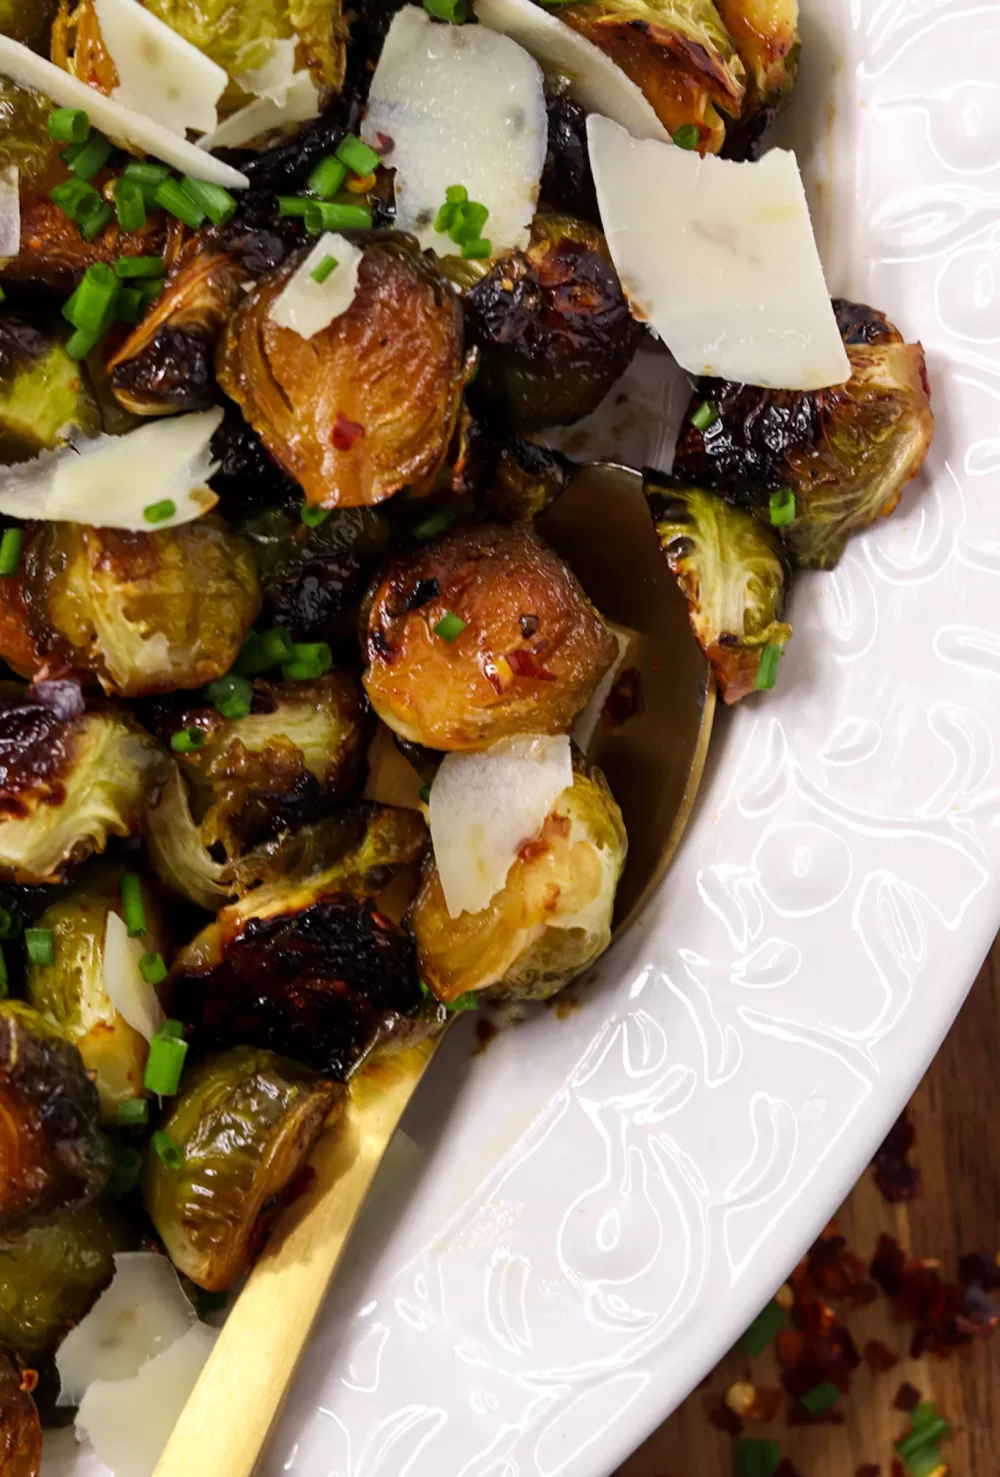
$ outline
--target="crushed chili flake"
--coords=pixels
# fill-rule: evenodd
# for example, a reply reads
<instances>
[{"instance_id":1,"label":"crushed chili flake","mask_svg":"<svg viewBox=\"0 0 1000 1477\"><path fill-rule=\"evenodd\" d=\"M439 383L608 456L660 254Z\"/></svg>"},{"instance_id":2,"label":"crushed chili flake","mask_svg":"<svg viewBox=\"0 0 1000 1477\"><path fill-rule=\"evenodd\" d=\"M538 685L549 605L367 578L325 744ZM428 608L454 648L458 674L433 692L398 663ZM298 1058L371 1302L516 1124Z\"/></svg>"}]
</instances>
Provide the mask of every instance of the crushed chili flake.
<instances>
[{"instance_id":1,"label":"crushed chili flake","mask_svg":"<svg viewBox=\"0 0 1000 1477\"><path fill-rule=\"evenodd\" d=\"M773 1477L802 1477L798 1470L788 1458L784 1458L775 1470Z\"/></svg>"},{"instance_id":2,"label":"crushed chili flake","mask_svg":"<svg viewBox=\"0 0 1000 1477\"><path fill-rule=\"evenodd\" d=\"M1000 1289L1000 1262L997 1255L991 1256L976 1252L963 1255L960 1259L958 1269L958 1277L963 1286L977 1285L987 1292Z\"/></svg>"},{"instance_id":3,"label":"crushed chili flake","mask_svg":"<svg viewBox=\"0 0 1000 1477\"><path fill-rule=\"evenodd\" d=\"M887 1372L897 1365L900 1358L886 1344L879 1340L873 1339L867 1342L864 1347L864 1357L870 1368L875 1374Z\"/></svg>"},{"instance_id":4,"label":"crushed chili flake","mask_svg":"<svg viewBox=\"0 0 1000 1477\"><path fill-rule=\"evenodd\" d=\"M855 1477L880 1477L881 1471L881 1466L873 1463L866 1463L856 1468Z\"/></svg>"},{"instance_id":5,"label":"crushed chili flake","mask_svg":"<svg viewBox=\"0 0 1000 1477\"><path fill-rule=\"evenodd\" d=\"M903 1464L898 1459L894 1459L892 1464L891 1477L907 1477Z\"/></svg>"},{"instance_id":6,"label":"crushed chili flake","mask_svg":"<svg viewBox=\"0 0 1000 1477\"><path fill-rule=\"evenodd\" d=\"M870 1275L888 1296L893 1297L898 1293L901 1285L905 1257L899 1244L894 1238L882 1233L879 1237L874 1257L869 1268Z\"/></svg>"},{"instance_id":7,"label":"crushed chili flake","mask_svg":"<svg viewBox=\"0 0 1000 1477\"><path fill-rule=\"evenodd\" d=\"M515 675L520 677L531 678L542 681L555 681L555 674L548 670L543 664L539 664L531 652L523 650L517 650L507 654L506 659Z\"/></svg>"},{"instance_id":8,"label":"crushed chili flake","mask_svg":"<svg viewBox=\"0 0 1000 1477\"><path fill-rule=\"evenodd\" d=\"M892 1402L893 1408L908 1413L914 1410L920 1404L922 1397L920 1390L905 1380L900 1386Z\"/></svg>"},{"instance_id":9,"label":"crushed chili flake","mask_svg":"<svg viewBox=\"0 0 1000 1477\"><path fill-rule=\"evenodd\" d=\"M904 1110L887 1135L872 1161L876 1183L884 1198L890 1203L899 1203L912 1199L920 1187L920 1171L909 1161L908 1156L914 1145L915 1132L908 1115L908 1110Z\"/></svg>"},{"instance_id":10,"label":"crushed chili flake","mask_svg":"<svg viewBox=\"0 0 1000 1477\"><path fill-rule=\"evenodd\" d=\"M602 708L600 720L602 725L606 730L613 731L619 728L630 719L644 712L645 706L641 674L634 668L627 668L620 673L613 685Z\"/></svg>"},{"instance_id":11,"label":"crushed chili flake","mask_svg":"<svg viewBox=\"0 0 1000 1477\"><path fill-rule=\"evenodd\" d=\"M24 1368L21 1373L20 1390L27 1394L32 1394L37 1387L39 1382L39 1375L36 1370L29 1368Z\"/></svg>"},{"instance_id":12,"label":"crushed chili flake","mask_svg":"<svg viewBox=\"0 0 1000 1477\"><path fill-rule=\"evenodd\" d=\"M1000 1312L987 1292L977 1282L969 1285L943 1280L938 1260L908 1258L893 1238L881 1235L871 1267L871 1274L892 1300L897 1317L916 1325L910 1348L911 1355L916 1358L927 1352L946 1358L952 1349L968 1344L973 1338L990 1333L1000 1320ZM969 1266L982 1269L977 1258Z\"/></svg>"},{"instance_id":13,"label":"crushed chili flake","mask_svg":"<svg viewBox=\"0 0 1000 1477\"><path fill-rule=\"evenodd\" d=\"M351 420L338 411L331 437L332 444L337 451L349 452L365 434L363 425Z\"/></svg>"}]
</instances>

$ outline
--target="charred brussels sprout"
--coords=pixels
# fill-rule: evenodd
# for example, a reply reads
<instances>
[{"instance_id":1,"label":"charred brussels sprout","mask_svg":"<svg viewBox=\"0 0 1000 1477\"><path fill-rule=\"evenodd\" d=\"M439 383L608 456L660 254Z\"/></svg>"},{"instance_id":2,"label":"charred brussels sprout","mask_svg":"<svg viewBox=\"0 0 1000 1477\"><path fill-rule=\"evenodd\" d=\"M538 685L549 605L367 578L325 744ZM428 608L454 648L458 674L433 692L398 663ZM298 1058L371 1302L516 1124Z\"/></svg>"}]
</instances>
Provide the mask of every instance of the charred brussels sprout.
<instances>
[{"instance_id":1,"label":"charred brussels sprout","mask_svg":"<svg viewBox=\"0 0 1000 1477\"><path fill-rule=\"evenodd\" d=\"M719 495L685 485L677 479L648 480L645 487L661 547L688 606L691 624L698 642L710 662L724 700L731 705L755 689L763 653L769 647L782 647L791 635L791 627L781 621L789 572L778 533L752 514L725 501Z\"/></svg>"},{"instance_id":2,"label":"charred brussels sprout","mask_svg":"<svg viewBox=\"0 0 1000 1477\"><path fill-rule=\"evenodd\" d=\"M42 1434L38 1412L20 1369L14 1360L0 1348L0 1472L3 1477L38 1477L41 1468L42 1446Z\"/></svg>"},{"instance_id":3,"label":"charred brussels sprout","mask_svg":"<svg viewBox=\"0 0 1000 1477\"><path fill-rule=\"evenodd\" d=\"M642 331L630 315L626 299L599 230L566 216L538 215L533 223L531 241L526 252L515 252L495 263L485 277L464 296L467 336L481 351L480 371L469 398L500 414L519 434L574 421L592 411L629 364Z\"/></svg>"},{"instance_id":4,"label":"charred brussels sprout","mask_svg":"<svg viewBox=\"0 0 1000 1477\"><path fill-rule=\"evenodd\" d=\"M188 1074L162 1128L180 1149L184 1159L179 1168L168 1167L152 1152L147 1155L142 1186L146 1208L176 1269L209 1292L225 1289L251 1268L328 1115L342 1103L343 1089L294 1062L248 1046L239 1046L205 1061Z\"/></svg>"},{"instance_id":5,"label":"charred brussels sprout","mask_svg":"<svg viewBox=\"0 0 1000 1477\"><path fill-rule=\"evenodd\" d=\"M8 684L0 694L0 877L31 886L60 881L68 868L103 850L110 835L126 836L138 830L148 791L161 783L166 769L159 747L127 714L110 708L85 712L78 688L67 684L42 684L74 691L78 707L60 709L39 700L36 689L29 692Z\"/></svg>"},{"instance_id":6,"label":"charred brussels sprout","mask_svg":"<svg viewBox=\"0 0 1000 1477\"><path fill-rule=\"evenodd\" d=\"M622 815L599 770L587 767L577 756L573 784L559 796L538 837L523 847L502 889L483 911L450 917L436 868L431 857L407 920L416 941L421 977L440 1000L448 1002L467 992L486 992L493 997L543 999L557 992L595 961L609 944L616 889L625 862L627 843Z\"/></svg>"},{"instance_id":7,"label":"charred brussels sprout","mask_svg":"<svg viewBox=\"0 0 1000 1477\"><path fill-rule=\"evenodd\" d=\"M101 428L99 409L80 366L69 357L61 340L11 316L0 319L0 462L22 461L67 442L71 431L94 436Z\"/></svg>"},{"instance_id":8,"label":"charred brussels sprout","mask_svg":"<svg viewBox=\"0 0 1000 1477\"><path fill-rule=\"evenodd\" d=\"M358 290L349 308L310 340L277 324L270 317L271 307L301 260L297 256L247 294L231 319L217 359L218 380L257 431L276 462L302 487L309 503L331 508L371 505L384 501L405 486L428 492L447 453L457 419L464 378L461 311L455 295L406 237L386 238L367 247L360 265Z\"/></svg>"},{"instance_id":9,"label":"charred brussels sprout","mask_svg":"<svg viewBox=\"0 0 1000 1477\"><path fill-rule=\"evenodd\" d=\"M107 1206L94 1204L20 1231L9 1239L0 1236L0 1341L30 1357L46 1353L71 1324L81 1318L114 1275L114 1252L126 1249L129 1242L122 1225Z\"/></svg>"},{"instance_id":10,"label":"charred brussels sprout","mask_svg":"<svg viewBox=\"0 0 1000 1477\"><path fill-rule=\"evenodd\" d=\"M463 525L439 541L394 558L367 597L362 639L367 665L363 682L376 713L402 738L437 749L479 748L511 734L566 731L617 653L617 643L563 561L527 526Z\"/></svg>"},{"instance_id":11,"label":"charred brussels sprout","mask_svg":"<svg viewBox=\"0 0 1000 1477\"><path fill-rule=\"evenodd\" d=\"M702 380L696 390L678 447L674 473L689 483L720 489L729 497L769 518L770 493L788 488L795 495L795 517L781 529L792 563L800 567L831 568L838 562L850 537L896 507L903 488L921 468L932 438L933 420L923 347L906 343L881 312L839 299L834 304L853 373L847 384L809 393L768 390L716 380ZM707 401L717 416L703 431L696 427L692 418Z\"/></svg>"},{"instance_id":12,"label":"charred brussels sprout","mask_svg":"<svg viewBox=\"0 0 1000 1477\"><path fill-rule=\"evenodd\" d=\"M110 1147L98 1128L98 1097L76 1048L29 1006L12 1000L0 1002L0 1229L19 1226L34 1219L83 1206L93 1199L105 1184L113 1165Z\"/></svg>"}]
</instances>

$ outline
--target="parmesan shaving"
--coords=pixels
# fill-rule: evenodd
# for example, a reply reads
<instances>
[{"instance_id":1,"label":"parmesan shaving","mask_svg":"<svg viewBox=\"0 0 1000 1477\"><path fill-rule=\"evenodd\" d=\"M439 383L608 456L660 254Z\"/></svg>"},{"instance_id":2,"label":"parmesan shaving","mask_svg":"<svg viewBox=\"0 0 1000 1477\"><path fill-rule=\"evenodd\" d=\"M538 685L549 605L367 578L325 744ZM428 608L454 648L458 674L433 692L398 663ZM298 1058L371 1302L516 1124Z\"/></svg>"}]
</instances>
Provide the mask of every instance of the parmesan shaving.
<instances>
[{"instance_id":1,"label":"parmesan shaving","mask_svg":"<svg viewBox=\"0 0 1000 1477\"><path fill-rule=\"evenodd\" d=\"M125 922L116 912L110 911L107 917L103 951L103 978L105 990L116 1010L132 1028L151 1042L165 1017L154 986L143 978L139 965L147 950L141 938L130 938Z\"/></svg>"},{"instance_id":2,"label":"parmesan shaving","mask_svg":"<svg viewBox=\"0 0 1000 1477\"><path fill-rule=\"evenodd\" d=\"M285 106L290 88L295 76L296 51L300 40L296 35L287 40L271 39L268 43L267 57L259 66L236 74L233 79L242 90L256 97L267 99L279 107Z\"/></svg>"},{"instance_id":3,"label":"parmesan shaving","mask_svg":"<svg viewBox=\"0 0 1000 1477\"><path fill-rule=\"evenodd\" d=\"M218 125L217 103L229 81L226 71L136 0L94 0L102 40L114 63L120 83L112 93L113 100L153 120L183 138L188 128L209 133Z\"/></svg>"},{"instance_id":4,"label":"parmesan shaving","mask_svg":"<svg viewBox=\"0 0 1000 1477\"><path fill-rule=\"evenodd\" d=\"M275 323L296 333L305 339L310 339L344 313L351 306L357 290L362 251L338 233L324 233L316 245L290 279L271 307L270 316ZM316 282L313 273L331 257L337 264L323 282Z\"/></svg>"},{"instance_id":5,"label":"parmesan shaving","mask_svg":"<svg viewBox=\"0 0 1000 1477\"><path fill-rule=\"evenodd\" d=\"M11 165L0 170L0 258L14 258L20 253L20 221L19 172L16 166Z\"/></svg>"},{"instance_id":6,"label":"parmesan shaving","mask_svg":"<svg viewBox=\"0 0 1000 1477\"><path fill-rule=\"evenodd\" d=\"M288 88L283 103L279 104L267 97L258 98L223 121L213 132L198 141L198 148L206 150L217 148L236 148L252 142L272 131L315 119L320 116L320 100L318 90L310 72L306 70L296 73Z\"/></svg>"}]
</instances>

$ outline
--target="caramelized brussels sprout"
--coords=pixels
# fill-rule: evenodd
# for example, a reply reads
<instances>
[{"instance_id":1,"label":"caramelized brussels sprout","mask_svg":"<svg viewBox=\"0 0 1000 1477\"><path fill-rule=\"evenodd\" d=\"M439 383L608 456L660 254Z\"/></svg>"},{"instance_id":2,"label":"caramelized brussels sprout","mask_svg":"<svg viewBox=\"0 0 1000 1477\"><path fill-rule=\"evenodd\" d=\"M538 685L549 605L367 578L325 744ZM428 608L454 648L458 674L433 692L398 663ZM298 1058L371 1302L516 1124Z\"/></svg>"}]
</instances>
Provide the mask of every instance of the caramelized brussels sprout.
<instances>
[{"instance_id":1,"label":"caramelized brussels sprout","mask_svg":"<svg viewBox=\"0 0 1000 1477\"><path fill-rule=\"evenodd\" d=\"M0 318L0 462L26 461L44 450L52 450L68 441L71 430L94 436L102 428L98 406L80 366L69 357L61 340L11 316Z\"/></svg>"},{"instance_id":2,"label":"caramelized brussels sprout","mask_svg":"<svg viewBox=\"0 0 1000 1477\"><path fill-rule=\"evenodd\" d=\"M233 893L226 866L214 858L205 846L191 814L187 787L176 763L172 763L166 781L156 802L146 811L145 834L150 860L159 878L173 891L209 912L215 912Z\"/></svg>"},{"instance_id":3,"label":"caramelized brussels sprout","mask_svg":"<svg viewBox=\"0 0 1000 1477\"><path fill-rule=\"evenodd\" d=\"M837 564L850 537L896 507L903 488L919 471L931 442L933 423L924 352L919 344L905 344L897 330L879 311L838 299L834 305L853 373L847 384L809 393L768 390L709 379L699 381L678 446L674 472L688 484L716 488L768 519L771 492L789 489L795 496L793 520L781 529L793 565L829 569ZM691 419L706 402L718 414L703 431Z\"/></svg>"},{"instance_id":4,"label":"caramelized brussels sprout","mask_svg":"<svg viewBox=\"0 0 1000 1477\"><path fill-rule=\"evenodd\" d=\"M724 154L731 158L756 158L760 139L781 103L793 91L799 58L798 0L715 0L716 6L746 69L746 95L741 118L728 126Z\"/></svg>"},{"instance_id":5,"label":"caramelized brussels sprout","mask_svg":"<svg viewBox=\"0 0 1000 1477\"><path fill-rule=\"evenodd\" d=\"M791 627L781 620L789 572L778 533L754 515L726 501L717 494L688 486L678 479L651 478L644 484L661 547L688 606L693 631L712 667L724 700L731 705L755 689L763 655L768 647L782 647L791 635Z\"/></svg>"},{"instance_id":6,"label":"caramelized brussels sprout","mask_svg":"<svg viewBox=\"0 0 1000 1477\"><path fill-rule=\"evenodd\" d=\"M463 525L438 541L394 558L366 597L362 639L367 665L363 683L377 715L402 738L437 749L479 748L513 733L558 733L567 730L617 653L617 643L563 561L527 526Z\"/></svg>"},{"instance_id":7,"label":"caramelized brussels sprout","mask_svg":"<svg viewBox=\"0 0 1000 1477\"><path fill-rule=\"evenodd\" d=\"M0 1474L4 1477L39 1477L42 1453L42 1436L39 1415L20 1369L13 1359L0 1347Z\"/></svg>"},{"instance_id":8,"label":"caramelized brussels sprout","mask_svg":"<svg viewBox=\"0 0 1000 1477\"><path fill-rule=\"evenodd\" d=\"M464 379L461 312L456 296L406 237L386 237L368 246L361 261L358 290L349 309L308 340L272 321L269 310L301 260L296 256L246 295L233 315L219 351L217 368L220 385L239 405L275 460L303 489L309 503L331 508L377 504L407 486L418 492L429 490L446 456L457 418Z\"/></svg>"},{"instance_id":9,"label":"caramelized brussels sprout","mask_svg":"<svg viewBox=\"0 0 1000 1477\"><path fill-rule=\"evenodd\" d=\"M239 1046L204 1061L187 1075L162 1127L184 1154L180 1168L170 1168L153 1153L147 1155L142 1189L147 1211L176 1269L209 1292L225 1289L250 1269L326 1120L342 1103L344 1090L297 1063L248 1046Z\"/></svg>"},{"instance_id":10,"label":"caramelized brussels sprout","mask_svg":"<svg viewBox=\"0 0 1000 1477\"><path fill-rule=\"evenodd\" d=\"M252 891L256 894L244 905L238 904L234 915L241 920L270 908L271 888L281 908L287 902L290 888L308 885L312 890L334 890L353 896L379 898L390 883L419 860L428 838L421 811L387 804L364 803L264 843L229 868L237 894L245 900Z\"/></svg>"},{"instance_id":11,"label":"caramelized brussels sprout","mask_svg":"<svg viewBox=\"0 0 1000 1477\"><path fill-rule=\"evenodd\" d=\"M470 341L481 349L480 371L469 398L502 416L516 432L525 433L577 420L594 409L630 362L642 331L630 315L627 301L599 230L566 216L537 215L528 249L500 259L464 297L466 328Z\"/></svg>"},{"instance_id":12,"label":"caramelized brussels sprout","mask_svg":"<svg viewBox=\"0 0 1000 1477\"><path fill-rule=\"evenodd\" d=\"M122 917L121 880L125 868L98 864L70 891L58 897L40 916L36 926L53 931L53 961L49 963L28 962L26 994L31 1004L76 1046L98 1092L103 1122L113 1125L122 1102L143 1095L143 1076L148 1053L148 1041L121 1016L106 989L104 948L108 914L113 911ZM167 934L148 883L142 887L148 930L142 941L145 952L167 953Z\"/></svg>"},{"instance_id":13,"label":"caramelized brussels sprout","mask_svg":"<svg viewBox=\"0 0 1000 1477\"><path fill-rule=\"evenodd\" d=\"M0 273L3 281L43 286L67 296L84 271L97 262L112 264L122 255L161 255L166 266L173 260L185 229L181 222L160 212L151 213L141 231L126 236L114 220L90 241L86 240L73 220L50 199L47 193L27 192L22 181L21 200L21 248L18 256L1 264ZM45 191L69 177L60 163L44 183ZM108 181L99 176L96 183L103 186Z\"/></svg>"},{"instance_id":14,"label":"caramelized brussels sprout","mask_svg":"<svg viewBox=\"0 0 1000 1477\"><path fill-rule=\"evenodd\" d=\"M0 877L30 886L60 881L65 870L104 849L110 835L126 836L138 830L147 792L163 781L164 761L157 744L126 714L111 708L87 712L73 683L39 685L68 689L76 694L76 707L40 702L37 689L29 692L7 683L0 692Z\"/></svg>"},{"instance_id":15,"label":"caramelized brussels sprout","mask_svg":"<svg viewBox=\"0 0 1000 1477\"><path fill-rule=\"evenodd\" d=\"M214 514L161 532L139 533L58 521L38 526L28 536L19 574L10 580L10 601L19 601L36 660L25 670L23 643L15 642L12 617L0 625L0 652L12 666L28 673L54 659L75 670L94 674L107 692L133 697L199 686L224 674L232 665L260 608L259 582L251 549Z\"/></svg>"},{"instance_id":16,"label":"caramelized brussels sprout","mask_svg":"<svg viewBox=\"0 0 1000 1477\"><path fill-rule=\"evenodd\" d=\"M17 1227L28 1221L85 1205L99 1193L113 1168L110 1146L98 1129L98 1098L78 1051L36 1011L22 1002L0 1001L0 1228Z\"/></svg>"},{"instance_id":17,"label":"caramelized brussels sprout","mask_svg":"<svg viewBox=\"0 0 1000 1477\"><path fill-rule=\"evenodd\" d=\"M450 917L433 857L428 858L421 886L406 920L416 942L421 977L437 998L447 1003L468 992L487 992L490 997L544 999L557 992L592 964L610 943L615 891L626 859L627 841L621 813L600 771L574 756L574 784L559 796L538 837L524 846L503 887L483 911Z\"/></svg>"},{"instance_id":18,"label":"caramelized brussels sprout","mask_svg":"<svg viewBox=\"0 0 1000 1477\"><path fill-rule=\"evenodd\" d=\"M121 1223L108 1206L97 1203L27 1228L8 1239L0 1235L0 1341L31 1358L47 1352L72 1323L80 1319L114 1275L114 1252L124 1250L129 1242Z\"/></svg>"}]
</instances>

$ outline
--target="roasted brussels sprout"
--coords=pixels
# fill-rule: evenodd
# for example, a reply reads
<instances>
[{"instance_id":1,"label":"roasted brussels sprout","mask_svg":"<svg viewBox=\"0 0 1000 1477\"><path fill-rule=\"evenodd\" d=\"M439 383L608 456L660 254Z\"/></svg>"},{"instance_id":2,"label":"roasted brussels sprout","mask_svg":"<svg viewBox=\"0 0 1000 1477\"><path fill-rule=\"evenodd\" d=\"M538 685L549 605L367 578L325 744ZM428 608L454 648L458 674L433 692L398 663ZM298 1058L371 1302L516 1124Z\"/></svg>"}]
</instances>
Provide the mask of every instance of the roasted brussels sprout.
<instances>
[{"instance_id":1,"label":"roasted brussels sprout","mask_svg":"<svg viewBox=\"0 0 1000 1477\"><path fill-rule=\"evenodd\" d=\"M272 897L282 909L288 901L290 888L305 887L314 891L332 891L381 900L386 887L419 860L428 838L421 811L410 806L401 808L390 802L374 804L365 802L268 841L230 866L235 892L246 901L236 906L233 916L240 921L270 909Z\"/></svg>"},{"instance_id":2,"label":"roasted brussels sprout","mask_svg":"<svg viewBox=\"0 0 1000 1477\"><path fill-rule=\"evenodd\" d=\"M92 436L102 429L98 407L80 365L69 357L61 340L12 316L0 318L0 463L27 460L44 450L51 450L67 441L72 430Z\"/></svg>"},{"instance_id":3,"label":"roasted brussels sprout","mask_svg":"<svg viewBox=\"0 0 1000 1477\"><path fill-rule=\"evenodd\" d=\"M933 424L924 352L920 344L905 344L897 330L879 311L838 299L834 305L853 373L847 384L809 393L770 390L707 379L699 381L678 446L674 472L689 485L712 487L768 519L771 492L790 489L795 495L795 516L781 531L793 565L827 569L836 565L851 535L895 509L904 486L918 473L930 444ZM703 431L691 419L707 401L717 416Z\"/></svg>"},{"instance_id":4,"label":"roasted brussels sprout","mask_svg":"<svg viewBox=\"0 0 1000 1477\"><path fill-rule=\"evenodd\" d=\"M184 1154L180 1168L167 1167L153 1152L147 1155L143 1179L144 1203L175 1267L204 1290L223 1290L251 1268L327 1117L340 1108L344 1090L295 1062L246 1045L205 1060L187 1075L162 1127Z\"/></svg>"},{"instance_id":5,"label":"roasted brussels sprout","mask_svg":"<svg viewBox=\"0 0 1000 1477\"><path fill-rule=\"evenodd\" d=\"M192 817L186 784L176 763L172 763L165 783L159 796L145 814L145 835L151 863L159 878L173 891L209 912L215 912L233 893L226 866L213 857L206 847Z\"/></svg>"},{"instance_id":6,"label":"roasted brussels sprout","mask_svg":"<svg viewBox=\"0 0 1000 1477\"><path fill-rule=\"evenodd\" d=\"M429 490L445 458L456 422L464 379L461 311L455 295L406 237L385 237L368 246L360 265L359 287L350 308L310 340L273 322L270 308L301 260L297 256L249 292L235 310L219 351L216 371L224 391L237 402L281 467L303 488L308 502L330 508L377 504L407 486L418 492Z\"/></svg>"},{"instance_id":7,"label":"roasted brussels sprout","mask_svg":"<svg viewBox=\"0 0 1000 1477\"><path fill-rule=\"evenodd\" d=\"M93 673L107 692L136 697L181 688L195 688L220 676L231 667L260 608L259 581L251 549L214 514L161 532L137 533L59 521L36 526L28 535L19 574L10 580L0 632L0 656L27 675L53 660L81 673ZM34 660L26 667L24 632L18 640L17 610L34 652Z\"/></svg>"},{"instance_id":8,"label":"roasted brussels sprout","mask_svg":"<svg viewBox=\"0 0 1000 1477\"><path fill-rule=\"evenodd\" d=\"M122 916L121 881L125 868L98 863L69 891L55 900L42 914L36 926L53 931L53 962L28 964L26 995L32 1005L76 1046L97 1089L104 1123L113 1125L122 1102L143 1095L143 1075L148 1054L148 1042L117 1010L105 985L105 937L109 912ZM142 942L145 952L167 953L167 935L152 893L147 884L143 891L148 930Z\"/></svg>"},{"instance_id":9,"label":"roasted brussels sprout","mask_svg":"<svg viewBox=\"0 0 1000 1477\"><path fill-rule=\"evenodd\" d=\"M721 18L733 40L746 71L746 95L741 118L728 125L724 154L731 158L755 158L762 135L781 103L791 92L794 86L799 55L798 0L714 0Z\"/></svg>"},{"instance_id":10,"label":"roasted brussels sprout","mask_svg":"<svg viewBox=\"0 0 1000 1477\"><path fill-rule=\"evenodd\" d=\"M0 1474L4 1477L39 1477L42 1453L42 1435L39 1416L27 1384L18 1365L0 1347Z\"/></svg>"},{"instance_id":11,"label":"roasted brussels sprout","mask_svg":"<svg viewBox=\"0 0 1000 1477\"><path fill-rule=\"evenodd\" d=\"M470 341L481 349L480 372L470 392L471 402L503 417L513 430L523 434L576 420L594 410L613 383L627 369L642 331L629 314L627 301L599 230L566 216L537 215L528 249L500 259L464 297L466 330Z\"/></svg>"},{"instance_id":12,"label":"roasted brussels sprout","mask_svg":"<svg viewBox=\"0 0 1000 1477\"><path fill-rule=\"evenodd\" d=\"M65 688L76 694L76 708L39 700L38 689L28 691L6 683L0 691L0 877L31 886L60 881L65 870L104 848L110 835L126 836L138 830L147 792L161 782L166 769L159 747L129 716L112 708L86 712L75 684L62 683L39 686Z\"/></svg>"},{"instance_id":13,"label":"roasted brussels sprout","mask_svg":"<svg viewBox=\"0 0 1000 1477\"><path fill-rule=\"evenodd\" d=\"M366 597L362 637L366 660L365 689L378 715L402 738L437 749L479 748L508 735L533 732L556 733L567 730L617 653L616 641L563 561L527 526L466 525L431 544L395 557Z\"/></svg>"},{"instance_id":14,"label":"roasted brussels sprout","mask_svg":"<svg viewBox=\"0 0 1000 1477\"><path fill-rule=\"evenodd\" d=\"M625 862L627 843L622 815L599 770L588 766L576 755L573 785L559 796L538 837L524 846L502 889L483 911L450 917L433 857L427 859L422 884L406 920L415 939L421 977L439 1000L449 1002L466 993L486 991L490 997L548 998L593 963L609 944L616 888Z\"/></svg>"},{"instance_id":15,"label":"roasted brussels sprout","mask_svg":"<svg viewBox=\"0 0 1000 1477\"><path fill-rule=\"evenodd\" d=\"M8 1239L0 1235L0 1341L31 1358L46 1353L71 1323L80 1319L114 1275L114 1252L126 1249L129 1240L123 1225L107 1205L96 1203L19 1231Z\"/></svg>"},{"instance_id":16,"label":"roasted brussels sprout","mask_svg":"<svg viewBox=\"0 0 1000 1477\"><path fill-rule=\"evenodd\" d=\"M111 1172L111 1149L98 1127L98 1097L77 1049L28 1005L6 999L0 1002L0 1228L17 1227L35 1219L85 1205L99 1193Z\"/></svg>"}]
</instances>

